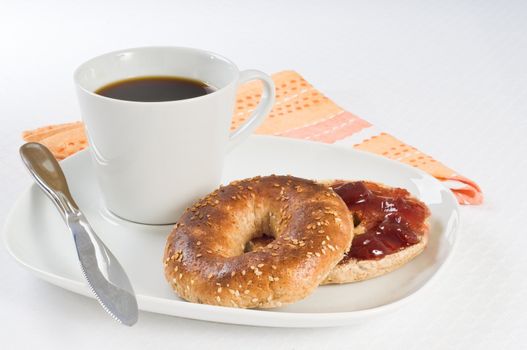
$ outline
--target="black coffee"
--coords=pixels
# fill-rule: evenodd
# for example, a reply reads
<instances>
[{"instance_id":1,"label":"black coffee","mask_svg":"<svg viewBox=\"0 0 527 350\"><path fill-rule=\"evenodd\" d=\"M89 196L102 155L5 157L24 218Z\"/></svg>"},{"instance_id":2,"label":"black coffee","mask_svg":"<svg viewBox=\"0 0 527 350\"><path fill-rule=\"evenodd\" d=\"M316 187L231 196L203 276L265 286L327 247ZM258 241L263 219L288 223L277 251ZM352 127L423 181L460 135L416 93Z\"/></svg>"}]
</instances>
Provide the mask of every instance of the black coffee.
<instances>
[{"instance_id":1,"label":"black coffee","mask_svg":"<svg viewBox=\"0 0 527 350\"><path fill-rule=\"evenodd\" d=\"M152 102L171 101L187 99L202 96L213 92L217 89L209 85L204 82L188 78L169 76L146 76L117 81L104 86L95 91L95 93L107 97L122 100L144 102Z\"/></svg>"}]
</instances>

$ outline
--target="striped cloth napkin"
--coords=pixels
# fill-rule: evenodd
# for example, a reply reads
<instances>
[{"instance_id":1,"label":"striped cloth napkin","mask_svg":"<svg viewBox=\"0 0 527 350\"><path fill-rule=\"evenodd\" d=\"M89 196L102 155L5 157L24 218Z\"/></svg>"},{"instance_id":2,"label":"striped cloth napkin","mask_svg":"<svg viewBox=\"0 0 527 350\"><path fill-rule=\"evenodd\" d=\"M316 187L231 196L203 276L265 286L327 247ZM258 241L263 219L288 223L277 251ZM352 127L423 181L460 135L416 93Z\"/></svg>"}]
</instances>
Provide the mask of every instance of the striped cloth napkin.
<instances>
[{"instance_id":1,"label":"striped cloth napkin","mask_svg":"<svg viewBox=\"0 0 527 350\"><path fill-rule=\"evenodd\" d=\"M276 88L276 103L270 114L256 132L260 134L275 135L321 142L340 144L376 154L414 166L434 176L451 189L461 204L480 204L483 199L482 192L477 184L411 146L376 128L366 121L341 108L317 90L297 73L293 71L284 71L272 75ZM22 137L27 141L39 142L49 147L57 159L63 159L87 147L87 140L82 122L64 124L48 126L24 132ZM249 82L239 88L231 129L234 130L245 121L258 103L261 92L260 82Z\"/></svg>"}]
</instances>

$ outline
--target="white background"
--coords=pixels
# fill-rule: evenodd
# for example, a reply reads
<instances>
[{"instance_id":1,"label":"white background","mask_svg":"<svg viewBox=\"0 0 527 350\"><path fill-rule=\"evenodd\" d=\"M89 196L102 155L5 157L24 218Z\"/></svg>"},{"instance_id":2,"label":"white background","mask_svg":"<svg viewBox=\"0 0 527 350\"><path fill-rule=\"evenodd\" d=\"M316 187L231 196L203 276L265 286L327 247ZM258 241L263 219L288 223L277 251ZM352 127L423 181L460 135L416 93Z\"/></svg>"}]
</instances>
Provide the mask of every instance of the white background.
<instances>
[{"instance_id":1,"label":"white background","mask_svg":"<svg viewBox=\"0 0 527 350\"><path fill-rule=\"evenodd\" d=\"M148 45L192 46L219 52L236 61L241 69L255 68L270 72L293 68L340 105L433 156L481 184L487 198L483 206L462 208L462 223L459 244L450 263L433 285L397 312L356 327L325 329L275 329L235 326L188 320L141 312L139 324L129 329L113 323L93 300L67 292L34 278L0 248L0 349L123 348L132 349L191 348L266 348L279 349L402 348L414 349L479 348L521 349L527 347L527 154L527 1L375 1L365 2L323 1L100 1L0 1L0 224L4 221L13 202L30 181L17 156L21 130L79 119L71 75L76 66L91 57L115 49Z\"/></svg>"}]
</instances>

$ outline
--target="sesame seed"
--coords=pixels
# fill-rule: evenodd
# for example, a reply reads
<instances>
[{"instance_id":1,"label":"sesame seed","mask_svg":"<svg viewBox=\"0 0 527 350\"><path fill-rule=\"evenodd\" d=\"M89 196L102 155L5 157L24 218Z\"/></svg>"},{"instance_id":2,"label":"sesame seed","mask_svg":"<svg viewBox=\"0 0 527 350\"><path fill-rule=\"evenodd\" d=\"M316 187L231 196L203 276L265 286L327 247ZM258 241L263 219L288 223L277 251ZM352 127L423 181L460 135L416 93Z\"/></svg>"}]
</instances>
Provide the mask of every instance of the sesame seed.
<instances>
[{"instance_id":1,"label":"sesame seed","mask_svg":"<svg viewBox=\"0 0 527 350\"><path fill-rule=\"evenodd\" d=\"M246 273L246 270L242 270L242 272L241 272L244 277Z\"/></svg>"},{"instance_id":2,"label":"sesame seed","mask_svg":"<svg viewBox=\"0 0 527 350\"><path fill-rule=\"evenodd\" d=\"M181 272L179 275L179 279L181 280L183 275Z\"/></svg>"},{"instance_id":3,"label":"sesame seed","mask_svg":"<svg viewBox=\"0 0 527 350\"><path fill-rule=\"evenodd\" d=\"M315 254L318 258L319 257L322 255L318 252L315 252Z\"/></svg>"},{"instance_id":4,"label":"sesame seed","mask_svg":"<svg viewBox=\"0 0 527 350\"><path fill-rule=\"evenodd\" d=\"M216 301L219 302L221 301L221 298L218 296L216 296Z\"/></svg>"},{"instance_id":5,"label":"sesame seed","mask_svg":"<svg viewBox=\"0 0 527 350\"><path fill-rule=\"evenodd\" d=\"M233 271L231 273L231 277L234 277L236 273L237 272Z\"/></svg>"},{"instance_id":6,"label":"sesame seed","mask_svg":"<svg viewBox=\"0 0 527 350\"><path fill-rule=\"evenodd\" d=\"M199 253L195 256L198 258L202 256L203 255Z\"/></svg>"},{"instance_id":7,"label":"sesame seed","mask_svg":"<svg viewBox=\"0 0 527 350\"><path fill-rule=\"evenodd\" d=\"M218 293L221 293L222 291L222 287L219 287L217 290Z\"/></svg>"},{"instance_id":8,"label":"sesame seed","mask_svg":"<svg viewBox=\"0 0 527 350\"><path fill-rule=\"evenodd\" d=\"M199 241L195 244L198 246L202 245L201 244L201 241Z\"/></svg>"},{"instance_id":9,"label":"sesame seed","mask_svg":"<svg viewBox=\"0 0 527 350\"><path fill-rule=\"evenodd\" d=\"M208 279L210 279L214 276L213 275L211 272L208 276Z\"/></svg>"},{"instance_id":10,"label":"sesame seed","mask_svg":"<svg viewBox=\"0 0 527 350\"><path fill-rule=\"evenodd\" d=\"M265 265L262 263L257 265L259 269L260 268L261 268Z\"/></svg>"},{"instance_id":11,"label":"sesame seed","mask_svg":"<svg viewBox=\"0 0 527 350\"><path fill-rule=\"evenodd\" d=\"M252 300L251 298L251 302L255 303L259 300L257 298L253 298Z\"/></svg>"},{"instance_id":12,"label":"sesame seed","mask_svg":"<svg viewBox=\"0 0 527 350\"><path fill-rule=\"evenodd\" d=\"M271 265L272 269L276 270L278 268L274 265Z\"/></svg>"},{"instance_id":13,"label":"sesame seed","mask_svg":"<svg viewBox=\"0 0 527 350\"><path fill-rule=\"evenodd\" d=\"M249 290L245 290L244 293L245 295L246 293L246 295L250 293L250 291Z\"/></svg>"}]
</instances>

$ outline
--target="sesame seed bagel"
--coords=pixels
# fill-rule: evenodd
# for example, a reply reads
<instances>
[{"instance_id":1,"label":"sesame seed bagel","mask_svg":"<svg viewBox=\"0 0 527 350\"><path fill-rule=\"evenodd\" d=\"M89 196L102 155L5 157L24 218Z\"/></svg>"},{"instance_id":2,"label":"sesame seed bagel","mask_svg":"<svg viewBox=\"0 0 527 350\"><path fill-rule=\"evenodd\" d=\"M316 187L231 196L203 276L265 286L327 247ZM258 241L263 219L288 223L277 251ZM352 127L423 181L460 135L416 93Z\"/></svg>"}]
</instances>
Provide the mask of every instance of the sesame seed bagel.
<instances>
[{"instance_id":1,"label":"sesame seed bagel","mask_svg":"<svg viewBox=\"0 0 527 350\"><path fill-rule=\"evenodd\" d=\"M236 181L215 191L196 203L184 213L168 237L164 255L165 277L177 294L188 301L225 306L245 308L271 308L294 302L306 297L321 283L341 259L350 246L353 235L353 223L347 207L339 196L330 188L312 181L288 176L268 176ZM267 235L275 239L271 243L255 251L246 252L246 245L250 240Z\"/></svg>"}]
</instances>

